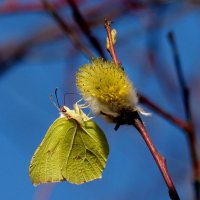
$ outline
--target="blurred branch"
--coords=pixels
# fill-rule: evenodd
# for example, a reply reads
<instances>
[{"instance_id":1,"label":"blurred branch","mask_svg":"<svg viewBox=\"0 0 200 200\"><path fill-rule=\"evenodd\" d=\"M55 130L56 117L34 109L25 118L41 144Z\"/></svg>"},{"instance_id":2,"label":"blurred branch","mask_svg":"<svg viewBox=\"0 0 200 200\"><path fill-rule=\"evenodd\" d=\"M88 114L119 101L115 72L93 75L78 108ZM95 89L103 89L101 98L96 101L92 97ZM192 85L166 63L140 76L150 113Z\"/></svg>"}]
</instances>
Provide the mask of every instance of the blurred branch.
<instances>
[{"instance_id":1,"label":"blurred branch","mask_svg":"<svg viewBox=\"0 0 200 200\"><path fill-rule=\"evenodd\" d=\"M12 65L18 63L27 53L27 49L29 49L29 45L31 45L31 42L28 41L22 44L18 47L17 46L17 51L16 51L9 57L7 58L9 59L4 59L2 55L0 55L0 75L4 74ZM12 57L12 59L9 58Z\"/></svg>"},{"instance_id":2,"label":"blurred branch","mask_svg":"<svg viewBox=\"0 0 200 200\"><path fill-rule=\"evenodd\" d=\"M188 121L192 121L192 116L190 107L189 102L190 100L189 91L186 85L186 83L184 79L182 69L180 60L175 39L173 32L169 32L168 35L168 39L171 46L174 58L174 59L176 70L177 75L178 79L181 89L182 97L184 104L186 115Z\"/></svg>"},{"instance_id":3,"label":"blurred branch","mask_svg":"<svg viewBox=\"0 0 200 200\"><path fill-rule=\"evenodd\" d=\"M196 140L196 136L194 128L192 114L190 104L190 92L186 85L186 83L183 75L182 68L180 60L176 43L174 34L172 33L174 32L169 32L168 37L169 42L171 46L174 58L175 65L179 83L181 88L182 96L183 101L185 109L187 121L188 130L186 130L188 138L188 140L190 151L192 161L193 169L193 179L194 189L196 197L196 200L199 200L200 198L200 173L198 156L196 148L197 147Z\"/></svg>"},{"instance_id":4,"label":"blurred branch","mask_svg":"<svg viewBox=\"0 0 200 200\"><path fill-rule=\"evenodd\" d=\"M165 119L169 121L173 124L175 125L182 130L187 132L188 130L189 132L189 128L187 122L184 121L176 117L165 111L154 103L147 98L143 95L139 93L138 94L139 100L141 103L145 105L158 114Z\"/></svg>"},{"instance_id":5,"label":"blurred branch","mask_svg":"<svg viewBox=\"0 0 200 200\"><path fill-rule=\"evenodd\" d=\"M5 3L1 4L0 5L0 15L5 14L9 14L19 12L30 12L43 11L44 9L43 5L40 3L22 3L15 1L5 1ZM52 3L57 9L62 8L67 4L65 0L54 0Z\"/></svg>"},{"instance_id":6,"label":"blurred branch","mask_svg":"<svg viewBox=\"0 0 200 200\"><path fill-rule=\"evenodd\" d=\"M142 2L140 2L136 0L123 0L126 5L127 3L127 6L131 9L135 11L136 10L141 10L147 8L149 5L149 3L146 3L149 1L145 2L140 1Z\"/></svg>"},{"instance_id":7,"label":"blurred branch","mask_svg":"<svg viewBox=\"0 0 200 200\"><path fill-rule=\"evenodd\" d=\"M52 192L55 188L56 184L45 184L47 185L42 185L39 187L37 189L35 193L35 198L34 196L33 200L50 200L50 198L52 194Z\"/></svg>"},{"instance_id":8,"label":"blurred branch","mask_svg":"<svg viewBox=\"0 0 200 200\"><path fill-rule=\"evenodd\" d=\"M0 72L2 68L4 72L5 72L12 67L12 65L25 57L30 48L43 42L43 41L47 42L60 37L63 37L63 34L67 35L64 31L60 31L57 27L52 26L46 30L46 26L41 29L34 35L27 34L27 36L21 41L13 41L9 42L3 46L1 44L0 53ZM132 8L135 11L140 10L141 6L134 6L137 1L131 0L133 1L125 0L124 1L118 0L115 1L115 6L112 5L112 0L106 0L108 1L103 1L89 9L84 11L84 15L87 19L87 24L90 28L97 26L103 22L105 18L109 18L113 19L118 18L130 12ZM67 23L68 27L71 31L76 33L78 31L77 27L72 23ZM56 9L61 7L53 6L56 4L54 3L50 4ZM41 32L47 32L45 37L39 35L44 33ZM7 3L5 3L0 5L0 10ZM55 2L60 2L64 1L66 4L66 0L58 0ZM19 5L16 11L21 11ZM146 3L143 7L141 8L145 8ZM32 3L28 3L27 6ZM129 6L133 4L133 7ZM41 2L40 5L43 6ZM36 11L34 9L31 11ZM55 34L57 36L54 36L54 32ZM41 9L44 11L44 8ZM26 11L30 11L32 10L28 10Z\"/></svg>"},{"instance_id":9,"label":"blurred branch","mask_svg":"<svg viewBox=\"0 0 200 200\"><path fill-rule=\"evenodd\" d=\"M92 58L93 56L93 55L90 51L90 50L85 47L79 39L79 38L76 33L72 30L71 30L69 25L67 23L59 14L54 7L54 6L48 3L48 0L42 0L42 2L44 6L49 12L51 15L56 21L65 34L68 36L77 49L80 49L86 56L87 57Z\"/></svg>"},{"instance_id":10,"label":"blurred branch","mask_svg":"<svg viewBox=\"0 0 200 200\"><path fill-rule=\"evenodd\" d=\"M0 75L5 74L3 73L7 71L13 67L13 65L22 60L27 54L30 50L30 49L36 45L39 45L40 43L49 42L55 39L58 39L64 35L68 35L64 31L57 28L58 27L51 26L47 28L45 26L36 33L31 34L33 35L28 34L26 38L23 38L23 40L19 42L18 40L16 41L10 41L6 44L3 47L1 44L0 53ZM91 27L93 27L103 22L103 21L108 14L108 10L109 12L109 16L112 18L120 17L122 15L127 11L126 6L125 7L122 5L115 8L110 4L111 0L104 2L91 9L89 9L85 12L87 17L87 18L91 19L86 23ZM68 24L61 18L65 25L67 24L68 26L68 30L69 30L74 33L78 31L76 26L72 24L73 23ZM88 52L88 57L92 56L91 53ZM93 12L97 9L99 9L98 12ZM43 11L44 9L44 4L43 6ZM53 7L54 3L53 5L50 5ZM83 49L85 48L83 45ZM54 9L55 11L55 6Z\"/></svg>"},{"instance_id":11,"label":"blurred branch","mask_svg":"<svg viewBox=\"0 0 200 200\"><path fill-rule=\"evenodd\" d=\"M55 28L56 27L50 26L51 27L46 26L46 27L42 29L36 33L30 34L27 37L29 38L23 38L23 41L14 41L12 40L8 43L4 45L1 45L0 50L0 75L2 75L7 71L13 67L13 65L17 63L23 59L29 53L30 49L37 45L55 40L61 37L62 34L61 34L60 30Z\"/></svg>"},{"instance_id":12,"label":"blurred branch","mask_svg":"<svg viewBox=\"0 0 200 200\"><path fill-rule=\"evenodd\" d=\"M89 40L92 45L97 51L102 58L106 59L106 57L102 48L98 40L97 39L92 33L88 25L86 20L84 18L82 14L81 14L79 9L75 1L76 0L67 0L67 1L69 4L72 10L73 14L73 16L76 22L85 35Z\"/></svg>"},{"instance_id":13,"label":"blurred branch","mask_svg":"<svg viewBox=\"0 0 200 200\"><path fill-rule=\"evenodd\" d=\"M147 131L146 130L142 121L137 111L136 111L132 113L130 117L131 119L126 120L128 121L118 121L120 122L116 125L115 130L117 130L121 124L132 124L138 131L141 135L149 149L161 173L164 179L169 190L169 195L172 200L180 200L180 199L175 187L171 178L168 171L165 158L161 155L159 153L152 142ZM105 22L105 26L110 44L109 45L109 52L111 55L115 64L118 65L120 63L117 57L116 53L114 49L113 41L111 35L111 30L110 26L111 22L107 20Z\"/></svg>"}]
</instances>

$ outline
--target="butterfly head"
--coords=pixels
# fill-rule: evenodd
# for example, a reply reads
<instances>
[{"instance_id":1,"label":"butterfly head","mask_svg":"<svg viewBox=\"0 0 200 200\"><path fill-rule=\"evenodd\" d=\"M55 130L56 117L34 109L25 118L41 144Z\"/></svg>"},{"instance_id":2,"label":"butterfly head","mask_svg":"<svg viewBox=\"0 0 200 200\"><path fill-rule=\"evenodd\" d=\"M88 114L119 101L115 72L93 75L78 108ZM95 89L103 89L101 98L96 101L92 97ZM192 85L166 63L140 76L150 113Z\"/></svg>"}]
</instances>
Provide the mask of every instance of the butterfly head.
<instances>
[{"instance_id":1,"label":"butterfly head","mask_svg":"<svg viewBox=\"0 0 200 200\"><path fill-rule=\"evenodd\" d=\"M72 115L71 111L72 112L72 110L70 110L67 106L63 106L59 109L61 117L62 117L72 118L71 114Z\"/></svg>"}]
</instances>

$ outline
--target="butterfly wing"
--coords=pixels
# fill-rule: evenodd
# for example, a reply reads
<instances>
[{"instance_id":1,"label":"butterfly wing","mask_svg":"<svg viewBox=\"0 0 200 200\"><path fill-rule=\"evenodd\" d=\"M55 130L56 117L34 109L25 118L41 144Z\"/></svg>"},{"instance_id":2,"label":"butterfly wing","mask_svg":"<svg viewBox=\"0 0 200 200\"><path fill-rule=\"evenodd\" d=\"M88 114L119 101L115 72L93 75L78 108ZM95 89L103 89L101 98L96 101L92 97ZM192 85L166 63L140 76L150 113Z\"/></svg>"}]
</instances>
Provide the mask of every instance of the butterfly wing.
<instances>
[{"instance_id":1,"label":"butterfly wing","mask_svg":"<svg viewBox=\"0 0 200 200\"><path fill-rule=\"evenodd\" d=\"M109 151L109 147L105 136L103 132L94 121L90 120L81 124L77 124L76 131L74 135L74 139L71 144L71 149L70 154L62 170L62 174L65 178L67 180L72 183L79 184L101 178L103 170L106 164Z\"/></svg>"},{"instance_id":2,"label":"butterfly wing","mask_svg":"<svg viewBox=\"0 0 200 200\"><path fill-rule=\"evenodd\" d=\"M103 170L106 164L107 158L109 151L108 143L102 130L98 127L96 123L91 120L80 124L75 119L68 119L64 117L57 119L51 126L48 130L42 142L36 151L32 158L29 170L31 179L34 185L37 185L41 183L54 182L58 182L66 180L70 182L75 184L79 184L100 178Z\"/></svg>"},{"instance_id":3,"label":"butterfly wing","mask_svg":"<svg viewBox=\"0 0 200 200\"><path fill-rule=\"evenodd\" d=\"M63 161L66 159L67 151L69 151L69 148L64 148L63 141L70 140L70 135L74 132L75 128L75 125L73 121L70 121L63 117L64 118L59 118L56 120L54 122L50 127L47 132L43 140L37 149L32 158L29 169L30 175L30 177L34 185L37 185L41 183L54 182L64 181L64 177L62 175L61 170L63 166Z\"/></svg>"}]
</instances>

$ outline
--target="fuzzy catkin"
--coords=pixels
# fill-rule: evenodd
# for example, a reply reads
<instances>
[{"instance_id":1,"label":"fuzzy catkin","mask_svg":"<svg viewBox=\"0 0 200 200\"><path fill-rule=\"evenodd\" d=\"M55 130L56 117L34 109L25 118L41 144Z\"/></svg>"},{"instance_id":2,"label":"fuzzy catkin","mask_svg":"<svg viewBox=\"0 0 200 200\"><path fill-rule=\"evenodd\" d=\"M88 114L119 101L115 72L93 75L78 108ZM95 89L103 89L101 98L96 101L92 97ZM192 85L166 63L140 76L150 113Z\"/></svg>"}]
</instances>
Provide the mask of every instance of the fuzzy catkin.
<instances>
[{"instance_id":1,"label":"fuzzy catkin","mask_svg":"<svg viewBox=\"0 0 200 200\"><path fill-rule=\"evenodd\" d=\"M134 87L121 67L118 66L112 62L108 61L104 61L104 60L100 58L92 59L91 63L83 65L79 70L76 75L77 79L77 87L80 91L84 99L89 105L91 109L95 114L99 115L104 114L102 115L112 118L108 121L112 121L114 119L127 112L128 113L136 111L137 109L138 98Z\"/></svg>"}]
</instances>

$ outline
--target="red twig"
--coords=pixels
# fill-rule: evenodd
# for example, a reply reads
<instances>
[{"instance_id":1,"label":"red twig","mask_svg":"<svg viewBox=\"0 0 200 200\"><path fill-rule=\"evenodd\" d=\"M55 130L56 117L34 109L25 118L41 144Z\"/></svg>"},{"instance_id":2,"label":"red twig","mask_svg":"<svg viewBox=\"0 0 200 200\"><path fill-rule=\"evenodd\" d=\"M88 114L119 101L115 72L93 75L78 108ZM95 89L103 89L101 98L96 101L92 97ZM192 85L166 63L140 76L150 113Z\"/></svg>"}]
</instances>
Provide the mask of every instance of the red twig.
<instances>
[{"instance_id":1,"label":"red twig","mask_svg":"<svg viewBox=\"0 0 200 200\"><path fill-rule=\"evenodd\" d=\"M107 32L109 43L110 45L108 50L115 64L119 65L120 63L116 53L115 50L112 40L111 31L111 26L110 28L111 22L112 21L106 20L105 21L105 27Z\"/></svg>"},{"instance_id":2,"label":"red twig","mask_svg":"<svg viewBox=\"0 0 200 200\"><path fill-rule=\"evenodd\" d=\"M166 159L161 155L159 153L152 142L141 120L137 112L138 117L137 115L133 120L133 124L135 128L136 128L143 138L151 153L160 171L161 172L164 179L168 187L169 191L169 195L172 200L178 200L180 199L174 185L172 180L169 174L166 163Z\"/></svg>"},{"instance_id":3,"label":"red twig","mask_svg":"<svg viewBox=\"0 0 200 200\"><path fill-rule=\"evenodd\" d=\"M169 42L171 46L173 53L176 70L178 79L181 89L182 97L185 109L187 121L187 124L188 130L186 130L187 134L190 151L191 159L192 159L193 171L193 177L194 189L196 197L196 200L199 200L200 198L200 170L198 156L196 149L197 144L196 143L196 137L194 128L193 124L193 120L192 115L190 104L190 93L189 89L188 89L183 75L182 68L176 43L174 34L171 32L169 32L168 36Z\"/></svg>"},{"instance_id":4,"label":"red twig","mask_svg":"<svg viewBox=\"0 0 200 200\"><path fill-rule=\"evenodd\" d=\"M9 2L4 1L6 2L2 4L0 4L0 14L8 14L12 13L21 12L43 11L44 9L43 5L40 3L25 3L13 2L9 1ZM53 2L53 4L57 9L61 8L67 4L65 0L57 0Z\"/></svg>"},{"instance_id":5,"label":"red twig","mask_svg":"<svg viewBox=\"0 0 200 200\"><path fill-rule=\"evenodd\" d=\"M76 0L66 0L69 4L72 10L73 14L73 16L76 22L85 35L89 40L93 47L95 48L102 58L106 59L106 57L102 48L98 40L97 39L92 33L87 23L87 22L81 13L75 1Z\"/></svg>"},{"instance_id":6,"label":"red twig","mask_svg":"<svg viewBox=\"0 0 200 200\"><path fill-rule=\"evenodd\" d=\"M176 117L165 111L154 103L141 94L138 93L139 101L143 104L144 104L157 113L161 116L175 125L182 130L187 132L188 130L189 132L190 128L188 126L187 122L184 121Z\"/></svg>"},{"instance_id":7,"label":"red twig","mask_svg":"<svg viewBox=\"0 0 200 200\"><path fill-rule=\"evenodd\" d=\"M132 120L131 124L135 125L134 126L139 132L143 138L149 149L159 169L160 170L165 181L169 190L169 195L172 200L180 200L180 199L174 185L172 180L167 169L166 161L164 157L159 154L152 142L141 120L137 111L135 114L132 118ZM113 60L116 65L119 65L119 61L115 52L114 46L112 41L110 23L111 25L111 22L107 20L105 22L105 26L108 34L109 44L110 45L109 52L110 53Z\"/></svg>"}]
</instances>

